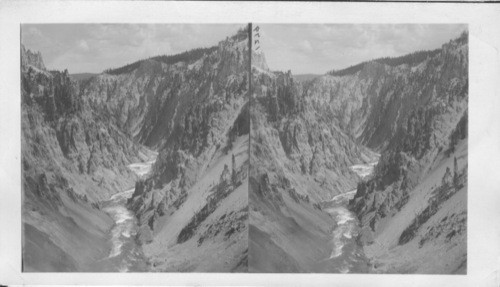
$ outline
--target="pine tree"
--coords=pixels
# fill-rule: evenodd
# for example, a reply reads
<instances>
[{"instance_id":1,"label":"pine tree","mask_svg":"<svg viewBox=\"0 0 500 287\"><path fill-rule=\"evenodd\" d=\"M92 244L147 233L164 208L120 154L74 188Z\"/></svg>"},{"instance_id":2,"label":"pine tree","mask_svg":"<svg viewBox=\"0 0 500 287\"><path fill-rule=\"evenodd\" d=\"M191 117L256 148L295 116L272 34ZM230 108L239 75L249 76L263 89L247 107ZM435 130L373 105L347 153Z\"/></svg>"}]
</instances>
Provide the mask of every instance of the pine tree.
<instances>
[{"instance_id":1,"label":"pine tree","mask_svg":"<svg viewBox=\"0 0 500 287\"><path fill-rule=\"evenodd\" d=\"M232 156L232 175L231 177L233 186L234 185L236 185L237 176L236 175L236 170L235 157L233 153Z\"/></svg>"},{"instance_id":2,"label":"pine tree","mask_svg":"<svg viewBox=\"0 0 500 287\"><path fill-rule=\"evenodd\" d=\"M458 158L454 157L454 172L453 179L453 183L456 187L458 184L458 172L457 159Z\"/></svg>"},{"instance_id":3,"label":"pine tree","mask_svg":"<svg viewBox=\"0 0 500 287\"><path fill-rule=\"evenodd\" d=\"M270 102L270 114L273 122L278 120L279 109L279 106L277 97L271 95L271 94L268 89L268 93Z\"/></svg>"},{"instance_id":4,"label":"pine tree","mask_svg":"<svg viewBox=\"0 0 500 287\"><path fill-rule=\"evenodd\" d=\"M452 177L450 169L450 167L447 167L444 175L442 179L442 185L446 187L450 186L452 182Z\"/></svg>"}]
</instances>

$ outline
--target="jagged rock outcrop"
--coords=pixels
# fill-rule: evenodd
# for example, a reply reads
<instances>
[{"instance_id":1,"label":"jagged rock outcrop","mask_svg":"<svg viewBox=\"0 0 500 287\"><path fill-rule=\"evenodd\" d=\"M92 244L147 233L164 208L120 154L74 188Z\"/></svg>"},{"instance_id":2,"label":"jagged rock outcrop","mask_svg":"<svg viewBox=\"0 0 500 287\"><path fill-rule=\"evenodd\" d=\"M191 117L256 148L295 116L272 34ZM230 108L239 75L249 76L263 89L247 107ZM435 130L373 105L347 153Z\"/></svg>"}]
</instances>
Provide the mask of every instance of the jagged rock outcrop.
<instances>
[{"instance_id":1,"label":"jagged rock outcrop","mask_svg":"<svg viewBox=\"0 0 500 287\"><path fill-rule=\"evenodd\" d=\"M263 142L263 137L267 141L271 148L276 149L273 160L282 161L285 168L292 172L306 176L313 177L315 182L322 187L318 189L311 189L306 193L313 197L316 201L325 200L352 187L358 179L355 173L345 168L356 163L369 161L374 154L357 143L336 125L331 113L319 111L315 105L315 99L309 96L306 88L299 82L295 82L290 72L285 73L275 72L272 76L262 73L258 73L254 82L256 97L252 107L252 122L257 128L254 135L256 147ZM263 156L260 150L255 148L255 156L259 158Z\"/></svg>"},{"instance_id":2,"label":"jagged rock outcrop","mask_svg":"<svg viewBox=\"0 0 500 287\"><path fill-rule=\"evenodd\" d=\"M167 64L154 60L145 61L123 75L114 76L104 75L96 80L122 81L125 85L119 85L120 89L137 88L146 92L142 94L119 92L126 97L139 97L127 106L119 106L122 99L109 92L109 101L102 95L97 99L124 117L117 120L145 144L158 147L159 154L152 170L150 177L138 183L134 194L128 203L137 215L143 233L152 233L151 239L146 241L139 237L145 253L153 262L155 271L246 271L248 216L247 186L249 121L248 88L248 39L246 29L241 29L237 34L219 43L216 47L204 50L193 59L187 58L175 63ZM139 123L133 127L126 123L130 122ZM112 101L118 101L117 105L111 105Z\"/></svg>"},{"instance_id":3,"label":"jagged rock outcrop","mask_svg":"<svg viewBox=\"0 0 500 287\"><path fill-rule=\"evenodd\" d=\"M45 71L46 69L40 52L34 52L30 50L25 48L21 43L21 69L22 71L27 70L30 66L37 69L41 71Z\"/></svg>"},{"instance_id":4,"label":"jagged rock outcrop","mask_svg":"<svg viewBox=\"0 0 500 287\"><path fill-rule=\"evenodd\" d=\"M463 73L460 66L467 62L466 56L460 48L452 52L454 48L450 46L456 44L450 43L438 50L416 53L396 58L378 59L357 65L345 70L330 73L315 79L310 83L307 92L313 99L315 109L322 112L331 114L335 119L342 130L350 134L361 143L372 149L380 151L385 149L402 126L406 124L407 119L415 107L422 106L434 100L438 95L450 92L445 90L453 87L444 87L439 84L449 81L459 73ZM455 41L461 43L466 35Z\"/></svg>"},{"instance_id":5,"label":"jagged rock outcrop","mask_svg":"<svg viewBox=\"0 0 500 287\"><path fill-rule=\"evenodd\" d=\"M350 171L349 166L357 163L370 161L375 155L363 146L382 153L374 175L358 184L355 197L350 203L350 207L359 217L363 231L359 242L365 244L365 253L371 259L371 272L402 272L443 273L464 272L466 258L465 233L467 174L467 151L466 134L468 83L467 32L437 50L418 52L397 58L377 59L299 83L294 82L290 73L273 73L261 67L254 67L255 98L252 103L252 116L250 190L251 223L250 242L250 270L283 272L316 271L314 264L325 245L321 242L332 225L320 210L312 210L320 200L325 200L336 194L349 191L361 179ZM445 237L438 229L449 230ZM450 164L455 166L457 171L452 174ZM436 260L436 253L447 259ZM426 265L418 262L433 262Z\"/></svg>"},{"instance_id":6,"label":"jagged rock outcrop","mask_svg":"<svg viewBox=\"0 0 500 287\"><path fill-rule=\"evenodd\" d=\"M100 209L100 202L115 193L133 185L136 176L125 167L133 159L139 160L141 147L132 141L112 123L92 111L80 94L78 84L70 80L68 72L46 71L40 53L34 53L21 46L21 53L21 131L23 206L23 224L24 230L23 267L25 271L74 271L95 270L89 263L106 253L106 233L113 223L112 219Z\"/></svg>"},{"instance_id":7,"label":"jagged rock outcrop","mask_svg":"<svg viewBox=\"0 0 500 287\"><path fill-rule=\"evenodd\" d=\"M403 97L407 94L412 96L412 100L405 102L400 110L407 115L397 124L376 168L373 178L358 185L358 190L350 205L371 235L367 237L368 249L382 272L397 272L406 268L413 268L413 272L440 273L465 272L466 252L466 228L464 218L466 218L467 170L467 117L468 95L468 53L467 34L465 33L458 38L444 45L440 51L410 70L401 69L399 77L405 80L404 88L394 97ZM440 254L443 245L451 251L441 256L449 257L448 261L442 259L426 266L418 263L409 263L417 258L426 258L429 262L435 260L436 254ZM449 229L453 230L445 239L434 231ZM403 249L410 258L395 258ZM412 244L420 239L419 251L412 249ZM392 251L393 257L380 255L388 249ZM447 220L456 215L463 219L457 222ZM429 241L429 232L435 232L433 238ZM379 243L385 247L379 248ZM412 267L400 267L407 265Z\"/></svg>"},{"instance_id":8,"label":"jagged rock outcrop","mask_svg":"<svg viewBox=\"0 0 500 287\"><path fill-rule=\"evenodd\" d=\"M47 71L40 54L21 48L23 232L23 271L97 271L97 263L108 250L106 235L114 221L101 210L101 202L117 192L136 185L127 206L136 213L139 228L134 240L142 247L149 268L154 271L339 272L332 262L332 231L337 227L331 214L322 209L332 197L357 188L349 207L359 218L363 233L355 241L363 244L372 272L425 273L464 273L466 268L467 208L468 41L466 33L435 51L413 53L403 57L378 59L301 82L295 80L290 72L270 72L263 52L252 52L252 70L249 76L248 30L243 29L211 48L195 49L178 55L153 57L74 82L67 71ZM126 165L146 159L148 153L141 144L157 150L159 154L148 177L139 179ZM372 162L377 156L372 150L383 153L373 175L364 180L351 169L353 165Z\"/></svg>"},{"instance_id":9,"label":"jagged rock outcrop","mask_svg":"<svg viewBox=\"0 0 500 287\"><path fill-rule=\"evenodd\" d=\"M259 67L253 67L254 96L251 108L251 158L249 194L251 211L250 224L250 272L333 272L333 267L326 260L331 249L331 231L333 227L333 220L328 213L321 209L321 202L354 188L359 178L349 167L354 164L368 162L374 157L374 153L357 143L352 136L340 129L334 115L328 109L318 109L315 96L310 93L308 85L295 81L290 72L271 72L258 60Z\"/></svg>"},{"instance_id":10,"label":"jagged rock outcrop","mask_svg":"<svg viewBox=\"0 0 500 287\"><path fill-rule=\"evenodd\" d=\"M227 41L223 41L214 47L192 50L178 55L153 57L149 59L136 62L121 68L108 70L103 73L92 78L83 90L84 96L88 98L90 103L93 108L111 116L116 125L145 145L155 148L161 147L166 139L176 137L176 124L180 119L177 109L189 109L194 99L203 99L207 97L213 97L213 93L218 93L221 102L213 102L202 110L193 109L189 111L200 120L214 109L220 109L224 103L230 100L236 89L240 94L245 85L236 75L241 74L244 63L248 61L244 51L246 44L242 41L243 34L239 33ZM233 47L227 47L235 40L240 43ZM227 83L219 79L231 79L231 83ZM197 127L201 132L203 127Z\"/></svg>"}]
</instances>

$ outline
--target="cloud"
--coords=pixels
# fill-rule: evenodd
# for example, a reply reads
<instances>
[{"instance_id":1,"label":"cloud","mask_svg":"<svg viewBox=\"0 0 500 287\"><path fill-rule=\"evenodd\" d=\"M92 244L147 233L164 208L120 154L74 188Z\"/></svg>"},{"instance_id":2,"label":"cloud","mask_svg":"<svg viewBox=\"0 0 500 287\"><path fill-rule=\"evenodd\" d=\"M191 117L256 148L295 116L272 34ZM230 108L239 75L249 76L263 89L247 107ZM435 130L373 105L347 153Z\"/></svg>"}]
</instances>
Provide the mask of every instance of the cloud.
<instances>
[{"instance_id":1,"label":"cloud","mask_svg":"<svg viewBox=\"0 0 500 287\"><path fill-rule=\"evenodd\" d=\"M23 43L28 48L41 52L47 68L62 70L67 68L71 73L84 72L99 72L108 68L119 67L138 60L158 55L178 53L195 48L215 45L220 41L236 33L245 24L26 24L21 26ZM277 70L291 70L295 73L324 73L329 70L338 69L379 57L398 56L418 50L426 50L438 48L444 43L457 36L468 26L464 25L403 24L255 24L261 26L261 50L265 53L269 68Z\"/></svg>"},{"instance_id":2,"label":"cloud","mask_svg":"<svg viewBox=\"0 0 500 287\"><path fill-rule=\"evenodd\" d=\"M437 48L451 39L456 37L468 27L464 25L418 24L262 24L261 29L261 46L271 69L280 70L292 70L295 74L306 73L324 73L329 70L344 68L365 61L381 57L399 56L419 50L428 50Z\"/></svg>"},{"instance_id":3,"label":"cloud","mask_svg":"<svg viewBox=\"0 0 500 287\"><path fill-rule=\"evenodd\" d=\"M100 72L108 68L119 67L138 60L158 55L171 54L177 54L191 49L216 45L220 41L234 34L244 24L209 24L205 25L181 24L26 24L21 26L22 34L22 42L28 48L42 53L46 66L50 69L62 70L67 69L72 73L91 72Z\"/></svg>"},{"instance_id":4,"label":"cloud","mask_svg":"<svg viewBox=\"0 0 500 287\"><path fill-rule=\"evenodd\" d=\"M309 53L313 52L313 48L310 42L306 40L302 41L301 40L299 47L300 45L300 47L304 52Z\"/></svg>"},{"instance_id":5,"label":"cloud","mask_svg":"<svg viewBox=\"0 0 500 287\"><path fill-rule=\"evenodd\" d=\"M87 41L83 40L80 40L78 46L80 49L86 52L87 50L88 52L90 48L89 47Z\"/></svg>"}]
</instances>

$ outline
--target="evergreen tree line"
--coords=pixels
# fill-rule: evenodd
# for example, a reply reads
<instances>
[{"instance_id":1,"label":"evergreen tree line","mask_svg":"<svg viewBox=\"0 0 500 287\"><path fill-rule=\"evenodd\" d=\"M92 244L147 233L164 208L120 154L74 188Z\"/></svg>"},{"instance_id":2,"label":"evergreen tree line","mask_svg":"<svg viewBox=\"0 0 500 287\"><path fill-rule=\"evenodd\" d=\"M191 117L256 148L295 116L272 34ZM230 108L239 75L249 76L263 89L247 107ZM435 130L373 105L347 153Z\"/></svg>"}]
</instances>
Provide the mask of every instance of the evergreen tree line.
<instances>
[{"instance_id":1,"label":"evergreen tree line","mask_svg":"<svg viewBox=\"0 0 500 287\"><path fill-rule=\"evenodd\" d=\"M453 131L450 136L450 140L448 150L446 151L446 155L448 156L455 151L455 148L458 143L459 140L461 140L465 139L468 135L468 114L466 111L464 114Z\"/></svg>"},{"instance_id":2,"label":"evergreen tree line","mask_svg":"<svg viewBox=\"0 0 500 287\"><path fill-rule=\"evenodd\" d=\"M403 56L397 57L386 57L380 58L370 61L366 61L349 67L344 69L338 70L333 70L326 73L333 76L340 76L351 75L361 70L367 64L371 62L376 62L381 64L385 64L391 66L397 66L405 64L412 66L414 66L424 61L428 58L437 55L442 49L437 49L433 50L427 50L414 52Z\"/></svg>"},{"instance_id":3,"label":"evergreen tree line","mask_svg":"<svg viewBox=\"0 0 500 287\"><path fill-rule=\"evenodd\" d=\"M143 61L150 59L171 65L180 62L192 62L200 59L203 55L211 53L218 49L217 45L209 48L198 48L183 52L179 54L173 55L164 55L152 57L142 60L137 61L133 63L125 65L125 66L113 69L108 69L103 72L105 73L113 75L118 75L131 72L138 68Z\"/></svg>"}]
</instances>

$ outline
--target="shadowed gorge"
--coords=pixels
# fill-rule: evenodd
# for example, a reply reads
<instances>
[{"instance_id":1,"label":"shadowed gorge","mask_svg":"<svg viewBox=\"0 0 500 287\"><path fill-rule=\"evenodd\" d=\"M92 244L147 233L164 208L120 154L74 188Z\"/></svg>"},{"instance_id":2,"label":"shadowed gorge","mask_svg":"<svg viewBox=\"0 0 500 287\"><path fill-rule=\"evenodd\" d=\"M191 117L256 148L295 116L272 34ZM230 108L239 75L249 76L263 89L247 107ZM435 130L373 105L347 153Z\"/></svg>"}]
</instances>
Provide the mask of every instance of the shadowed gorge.
<instances>
[{"instance_id":1,"label":"shadowed gorge","mask_svg":"<svg viewBox=\"0 0 500 287\"><path fill-rule=\"evenodd\" d=\"M247 269L247 180L249 119L248 94L248 34L245 28L210 49L198 48L176 55L154 57L98 74L69 75L67 71L46 71L41 55L22 48L22 118L24 261L23 271L198 271L241 272Z\"/></svg>"},{"instance_id":2,"label":"shadowed gorge","mask_svg":"<svg viewBox=\"0 0 500 287\"><path fill-rule=\"evenodd\" d=\"M126 136L117 126L91 110L87 101L79 96L80 86L69 79L68 72L46 71L40 54L34 54L22 47L21 87L22 103L21 122L22 126L23 214L24 238L24 271L53 271L57 270L74 271L97 271L91 263L104 257L108 248L107 231L113 226L113 220L102 209L102 202L117 191L133 185L137 176L125 166L134 161L140 161L147 158L149 151ZM46 264L46 260L55 264Z\"/></svg>"},{"instance_id":3,"label":"shadowed gorge","mask_svg":"<svg viewBox=\"0 0 500 287\"><path fill-rule=\"evenodd\" d=\"M82 28L91 45L81 57L88 57L94 52L114 63L123 51L110 53L103 38L113 42L131 41L134 58L99 70L103 73L71 73L47 68L54 64L50 50L45 63L40 53L21 46L21 135L23 272L197 272L467 274L468 106L468 33L464 25L408 25L266 24L253 26L181 24L106 24L80 25L54 24L50 26L25 24L48 36ZM305 74L271 70L269 65L289 64ZM440 46L412 45L420 39L438 40ZM341 70L331 70L346 60L361 62ZM321 74L314 73L327 63L329 72ZM270 48L273 59L265 55L264 46ZM380 50L398 57L380 57ZM81 66L99 66L95 59ZM76 43L55 37L68 45ZM144 53L154 48L156 56ZM275 41L263 42L272 34Z\"/></svg>"},{"instance_id":4,"label":"shadowed gorge","mask_svg":"<svg viewBox=\"0 0 500 287\"><path fill-rule=\"evenodd\" d=\"M461 36L446 43L439 49L414 53L396 58L384 58L366 62L320 76L297 80L288 72L273 72L268 69L262 52L255 52L252 76L255 83L251 113L250 222L250 250L250 271L255 272L427 273L453 274L466 272L467 165L468 35L465 31Z\"/></svg>"}]
</instances>

